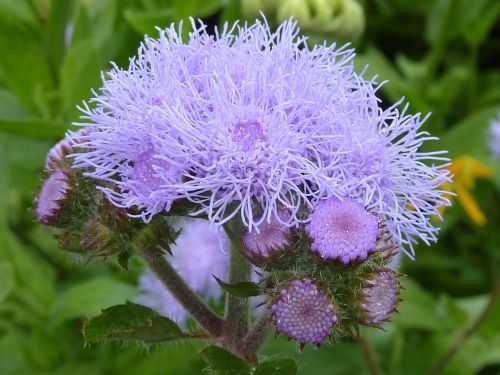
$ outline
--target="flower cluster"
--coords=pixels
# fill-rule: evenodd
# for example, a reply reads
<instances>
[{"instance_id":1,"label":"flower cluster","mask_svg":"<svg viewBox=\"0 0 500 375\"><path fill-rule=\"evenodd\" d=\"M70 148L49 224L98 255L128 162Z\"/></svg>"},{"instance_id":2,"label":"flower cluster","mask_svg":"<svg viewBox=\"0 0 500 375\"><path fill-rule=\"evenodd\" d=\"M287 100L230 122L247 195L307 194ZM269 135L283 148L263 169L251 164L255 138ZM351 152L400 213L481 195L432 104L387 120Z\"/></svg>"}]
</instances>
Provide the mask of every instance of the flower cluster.
<instances>
[{"instance_id":1,"label":"flower cluster","mask_svg":"<svg viewBox=\"0 0 500 375\"><path fill-rule=\"evenodd\" d=\"M409 255L413 255L412 244L419 238L427 243L436 239L436 229L428 219L449 202L438 187L449 178L440 153L421 153L418 148L431 137L420 129L423 122L419 115L409 115L395 106L382 110L376 92L379 87L373 80L367 80L353 71L353 50L324 45L309 48L293 21L287 21L272 33L266 23L258 22L251 26L234 26L212 36L207 33L204 25L194 25L187 44L182 42L181 31L171 27L160 32L160 39L147 38L126 70L116 66L105 77L101 91L83 107L82 123L88 135L82 137L81 152L74 154L74 168L85 168L85 174L102 182L100 188L111 202L119 207L132 208L146 223L159 212L168 212L175 201L182 199L192 203L192 215L205 215L211 222L223 224L238 214L249 231L258 230L263 223L275 220L290 228L304 223L303 209L312 210L318 202L335 198L347 198L377 215L391 234ZM284 217L278 213L282 207L290 212Z\"/></svg>"},{"instance_id":2,"label":"flower cluster","mask_svg":"<svg viewBox=\"0 0 500 375\"><path fill-rule=\"evenodd\" d=\"M163 281L177 272L187 283L169 283L172 295L150 270L141 277L139 302L180 323L185 323L189 310L207 332L219 340L233 324L231 313L244 311L240 293L261 294L259 302L269 310L261 315L272 319L277 331L301 343L319 345L334 335L345 337L358 331L358 325L379 326L389 318L399 301L399 275L387 268L399 249L413 257L413 245L419 240L427 243L436 240L437 229L430 220L449 204L445 190L450 181L448 160L439 152L421 153L422 143L435 139L420 129L426 118L406 113L408 106L383 108L377 94L380 84L354 71L353 50L333 45L309 46L293 21L286 21L273 33L265 21L228 27L209 35L204 24L193 22L188 42L183 42L181 27L162 30L158 39L146 38L127 68L115 66L103 76L103 86L81 109L81 130L52 148L45 163L48 176L38 198L37 213L40 221L54 225L69 192L78 185L80 191L71 193L74 221L61 227L60 240L68 249L81 246L86 254L116 255L123 267L136 249ZM219 301L223 293L213 275L225 280L244 280L249 266L244 258L234 252L238 250L260 270L258 284L221 285L233 296L228 296L225 322L194 296L189 287L206 301ZM255 337L240 324L242 340ZM157 248L172 250L165 262ZM182 216L191 216L183 226L175 221ZM77 176L70 182L69 172Z\"/></svg>"}]
</instances>

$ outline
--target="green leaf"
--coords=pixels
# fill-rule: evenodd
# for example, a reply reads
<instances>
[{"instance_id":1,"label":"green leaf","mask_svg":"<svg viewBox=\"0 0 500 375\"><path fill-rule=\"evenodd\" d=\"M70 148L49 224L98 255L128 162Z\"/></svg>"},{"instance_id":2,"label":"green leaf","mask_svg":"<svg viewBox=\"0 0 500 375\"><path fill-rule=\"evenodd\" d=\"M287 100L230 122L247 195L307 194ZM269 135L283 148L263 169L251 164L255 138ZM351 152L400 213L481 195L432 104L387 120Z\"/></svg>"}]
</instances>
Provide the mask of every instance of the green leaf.
<instances>
[{"instance_id":1,"label":"green leaf","mask_svg":"<svg viewBox=\"0 0 500 375\"><path fill-rule=\"evenodd\" d=\"M247 375L251 374L251 367L245 362L231 353L217 346L209 346L200 352L200 356L207 364L210 369L217 375Z\"/></svg>"},{"instance_id":2,"label":"green leaf","mask_svg":"<svg viewBox=\"0 0 500 375\"><path fill-rule=\"evenodd\" d=\"M293 359L278 359L264 362L259 365L255 370L254 375L292 375L297 374L297 365Z\"/></svg>"},{"instance_id":3,"label":"green leaf","mask_svg":"<svg viewBox=\"0 0 500 375\"><path fill-rule=\"evenodd\" d=\"M8 35L8 37L0 38L0 70L5 71L4 79L6 84L15 94L24 107L33 114L38 115L44 114L48 105L45 95L54 87L53 83L40 38L34 31L30 30L29 31L11 27L4 23L0 19L0 35ZM36 98L37 91L42 98Z\"/></svg>"},{"instance_id":4,"label":"green leaf","mask_svg":"<svg viewBox=\"0 0 500 375\"><path fill-rule=\"evenodd\" d=\"M6 261L0 263L0 303L9 295L12 290L14 286L14 269L11 263Z\"/></svg>"},{"instance_id":5,"label":"green leaf","mask_svg":"<svg viewBox=\"0 0 500 375\"><path fill-rule=\"evenodd\" d=\"M454 125L452 129L442 137L438 146L442 149L446 149L450 151L450 156L454 158L459 156L468 155L483 161L490 160L489 151L487 148L488 143L487 140L488 134L487 130L490 123L500 110L500 106L495 106L474 113L458 123Z\"/></svg>"},{"instance_id":6,"label":"green leaf","mask_svg":"<svg viewBox=\"0 0 500 375\"><path fill-rule=\"evenodd\" d=\"M136 32L138 32L141 36L146 34L151 35L157 35L156 27L164 28L170 25L174 21L172 9L168 8L163 9L148 11L140 11L133 9L126 9L124 12L124 18Z\"/></svg>"},{"instance_id":7,"label":"green leaf","mask_svg":"<svg viewBox=\"0 0 500 375\"><path fill-rule=\"evenodd\" d=\"M70 116L71 120L77 120L81 112L75 107L91 96L91 89L97 87L100 83L100 70L104 67L100 62L100 58L92 40L86 40L73 45L68 50L64 59L61 72L61 90L64 101L64 107Z\"/></svg>"},{"instance_id":8,"label":"green leaf","mask_svg":"<svg viewBox=\"0 0 500 375\"><path fill-rule=\"evenodd\" d=\"M151 309L147 307L129 302L124 304L111 307L103 310L100 315L84 323L83 331L85 342L90 343L106 340L117 340L140 341L146 343L154 343L186 338L189 337L171 320L161 316Z\"/></svg>"},{"instance_id":9,"label":"green leaf","mask_svg":"<svg viewBox=\"0 0 500 375\"><path fill-rule=\"evenodd\" d=\"M66 28L69 24L71 15L75 0L53 0L51 6L51 10L49 14L46 37L45 44L45 48L47 52L52 72L56 77L66 49L65 41L66 33Z\"/></svg>"},{"instance_id":10,"label":"green leaf","mask_svg":"<svg viewBox=\"0 0 500 375\"><path fill-rule=\"evenodd\" d=\"M53 120L47 120L36 118L0 118L0 132L11 134L18 136L40 139L48 139L53 140L62 138L67 130L61 122Z\"/></svg>"},{"instance_id":11,"label":"green leaf","mask_svg":"<svg viewBox=\"0 0 500 375\"><path fill-rule=\"evenodd\" d=\"M401 326L432 331L436 331L444 328L441 322L436 316L435 305L436 307L436 302L433 297L412 280L408 278L403 278L402 283L404 288L401 293L401 297L402 301L398 307L400 314L393 314L392 318L395 323Z\"/></svg>"},{"instance_id":12,"label":"green leaf","mask_svg":"<svg viewBox=\"0 0 500 375\"><path fill-rule=\"evenodd\" d=\"M220 287L231 295L239 297L244 298L260 295L261 293L260 289L258 285L252 282L242 282L230 284L231 283L226 283L221 280L214 275L213 275Z\"/></svg>"},{"instance_id":13,"label":"green leaf","mask_svg":"<svg viewBox=\"0 0 500 375\"><path fill-rule=\"evenodd\" d=\"M9 91L4 89L0 89L0 112L2 117L9 118L29 117L29 113L24 109L18 99Z\"/></svg>"},{"instance_id":14,"label":"green leaf","mask_svg":"<svg viewBox=\"0 0 500 375\"><path fill-rule=\"evenodd\" d=\"M135 288L128 284L106 277L101 277L88 281L74 285L58 295L54 302L50 312L51 323L55 325L65 320L78 317L98 314L102 308L106 308L133 298L137 293Z\"/></svg>"}]
</instances>

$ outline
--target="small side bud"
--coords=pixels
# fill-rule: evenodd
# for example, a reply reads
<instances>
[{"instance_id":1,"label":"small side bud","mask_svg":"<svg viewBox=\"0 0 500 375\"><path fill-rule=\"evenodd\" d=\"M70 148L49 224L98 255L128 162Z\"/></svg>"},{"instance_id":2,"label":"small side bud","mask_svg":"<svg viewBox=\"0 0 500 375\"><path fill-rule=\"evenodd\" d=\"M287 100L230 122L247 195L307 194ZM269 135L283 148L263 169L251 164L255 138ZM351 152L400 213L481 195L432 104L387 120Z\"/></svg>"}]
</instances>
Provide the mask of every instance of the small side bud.
<instances>
[{"instance_id":1,"label":"small side bud","mask_svg":"<svg viewBox=\"0 0 500 375\"><path fill-rule=\"evenodd\" d=\"M50 173L44 182L40 191L36 199L36 206L35 210L37 221L43 224L55 226L59 223L61 218L63 209L67 205L68 197L68 193L71 188L68 175L62 170L56 170Z\"/></svg>"},{"instance_id":2,"label":"small side bud","mask_svg":"<svg viewBox=\"0 0 500 375\"><path fill-rule=\"evenodd\" d=\"M63 168L70 168L72 161L67 157L74 152L74 146L81 142L80 137L84 136L87 134L83 129L77 132L69 134L50 149L47 155L45 165L45 170L49 172Z\"/></svg>"},{"instance_id":3,"label":"small side bud","mask_svg":"<svg viewBox=\"0 0 500 375\"><path fill-rule=\"evenodd\" d=\"M280 290L277 298L271 307L272 319L276 327L276 331L284 334L291 339L297 340L302 347L306 344L321 345L332 333L332 329L337 320L335 309L333 304L325 292L315 285L311 280L307 279L295 280L287 287Z\"/></svg>"},{"instance_id":4,"label":"small side bud","mask_svg":"<svg viewBox=\"0 0 500 375\"><path fill-rule=\"evenodd\" d=\"M363 278L363 287L359 290L357 298L359 306L360 315L362 319L361 323L370 326L380 327L384 322L388 321L391 313L395 311L400 300L399 295L401 287L399 281L397 273L388 268L380 268L365 274Z\"/></svg>"},{"instance_id":5,"label":"small side bud","mask_svg":"<svg viewBox=\"0 0 500 375\"><path fill-rule=\"evenodd\" d=\"M289 252L291 244L292 229L281 223L276 217L272 217L270 221L262 223L257 230L253 229L250 233L246 227L242 236L242 243L245 250L244 255L248 259L253 263L257 265L274 261L283 255ZM278 214L280 218L285 218L288 213L284 210L279 210Z\"/></svg>"}]
</instances>

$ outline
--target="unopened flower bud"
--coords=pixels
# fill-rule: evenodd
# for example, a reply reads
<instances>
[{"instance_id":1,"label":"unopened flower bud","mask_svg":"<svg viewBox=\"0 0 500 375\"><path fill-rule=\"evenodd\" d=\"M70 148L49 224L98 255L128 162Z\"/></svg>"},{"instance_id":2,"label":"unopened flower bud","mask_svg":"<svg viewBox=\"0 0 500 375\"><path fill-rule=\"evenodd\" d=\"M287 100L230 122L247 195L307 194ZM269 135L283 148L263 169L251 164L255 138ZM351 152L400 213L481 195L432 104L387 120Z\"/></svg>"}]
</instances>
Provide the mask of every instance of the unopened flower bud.
<instances>
[{"instance_id":1,"label":"unopened flower bud","mask_svg":"<svg viewBox=\"0 0 500 375\"><path fill-rule=\"evenodd\" d=\"M399 298L400 286L397 273L388 268L382 268L365 274L362 288L359 292L358 298L360 305L360 309L363 325L379 326L384 322L388 321L390 314L396 310L397 305L400 300Z\"/></svg>"},{"instance_id":2,"label":"unopened flower bud","mask_svg":"<svg viewBox=\"0 0 500 375\"><path fill-rule=\"evenodd\" d=\"M80 137L85 135L86 133L83 129L77 132L68 134L68 135L52 147L49 151L46 158L45 169L47 171L52 171L63 168L69 168L71 165L71 160L67 160L67 156L73 153L75 145L80 142Z\"/></svg>"},{"instance_id":3,"label":"unopened flower bud","mask_svg":"<svg viewBox=\"0 0 500 375\"><path fill-rule=\"evenodd\" d=\"M57 225L60 220L60 216L63 209L67 202L67 197L70 186L69 179L66 173L61 170L56 170L49 174L42 187L36 200L36 207L35 211L38 222L49 225Z\"/></svg>"},{"instance_id":4,"label":"unopened flower bud","mask_svg":"<svg viewBox=\"0 0 500 375\"><path fill-rule=\"evenodd\" d=\"M321 256L324 260L335 260L344 264L348 264L357 261L363 261L372 253L376 250L377 239L380 233L377 217L368 211L361 205L349 198L343 198L342 200L335 198L331 198L319 202L310 217L310 222L306 225L305 229L311 243L310 249Z\"/></svg>"},{"instance_id":5,"label":"unopened flower bud","mask_svg":"<svg viewBox=\"0 0 500 375\"><path fill-rule=\"evenodd\" d=\"M269 222L265 221L258 228L258 230L255 229L250 232L246 229L242 237L242 241L245 251L244 255L251 261L255 263L259 263L271 261L284 254L289 250L291 241L292 229L281 223L276 217L272 217ZM285 218L288 213L284 210L279 210L278 214L281 218Z\"/></svg>"},{"instance_id":6,"label":"unopened flower bud","mask_svg":"<svg viewBox=\"0 0 500 375\"><path fill-rule=\"evenodd\" d=\"M274 304L271 306L272 318L276 326L276 331L284 334L290 338L298 341L302 347L308 343L318 345L322 343L331 335L333 326L337 321L334 305L324 291L319 288L310 279L304 279L300 280L295 280L287 287L279 291L278 297Z\"/></svg>"}]
</instances>

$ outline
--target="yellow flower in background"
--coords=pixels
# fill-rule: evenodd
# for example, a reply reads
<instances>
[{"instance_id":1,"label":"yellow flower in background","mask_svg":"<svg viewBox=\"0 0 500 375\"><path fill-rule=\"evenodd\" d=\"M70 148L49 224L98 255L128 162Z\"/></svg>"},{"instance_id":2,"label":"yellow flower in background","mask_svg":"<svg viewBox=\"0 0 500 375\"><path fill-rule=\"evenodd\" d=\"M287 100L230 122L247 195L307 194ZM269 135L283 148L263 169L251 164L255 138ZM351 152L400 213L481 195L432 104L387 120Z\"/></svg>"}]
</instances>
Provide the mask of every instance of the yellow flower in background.
<instances>
[{"instance_id":1,"label":"yellow flower in background","mask_svg":"<svg viewBox=\"0 0 500 375\"><path fill-rule=\"evenodd\" d=\"M486 166L474 158L467 156L461 156L461 157L454 159L448 169L454 175L453 182L446 182L442 187L444 190L455 193L459 203L460 203L472 221L478 225L484 225L487 221L485 216L481 210L478 204L472 195L471 190L475 187L476 179L486 179L491 177L494 173L494 169ZM443 206L440 213L444 210Z\"/></svg>"}]
</instances>

